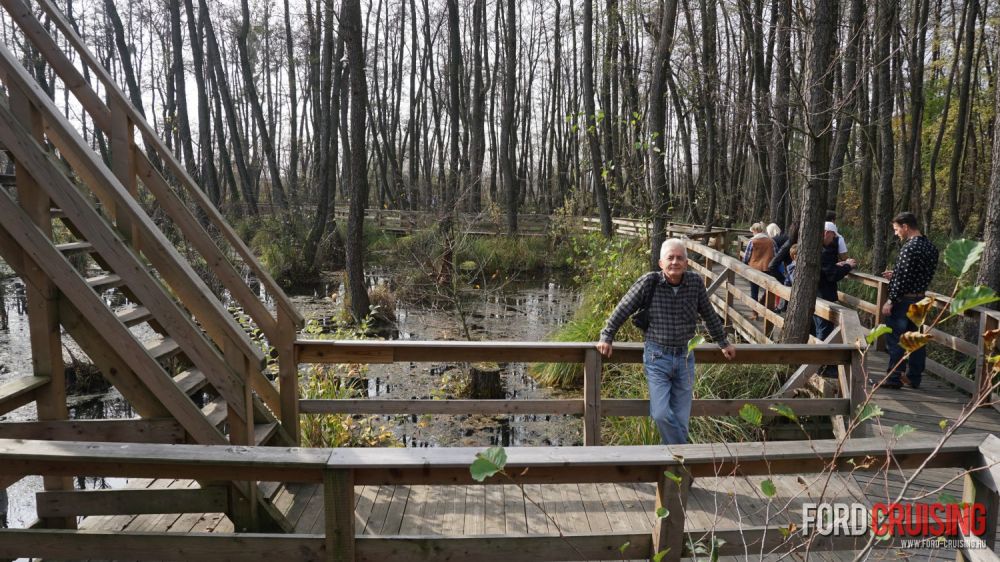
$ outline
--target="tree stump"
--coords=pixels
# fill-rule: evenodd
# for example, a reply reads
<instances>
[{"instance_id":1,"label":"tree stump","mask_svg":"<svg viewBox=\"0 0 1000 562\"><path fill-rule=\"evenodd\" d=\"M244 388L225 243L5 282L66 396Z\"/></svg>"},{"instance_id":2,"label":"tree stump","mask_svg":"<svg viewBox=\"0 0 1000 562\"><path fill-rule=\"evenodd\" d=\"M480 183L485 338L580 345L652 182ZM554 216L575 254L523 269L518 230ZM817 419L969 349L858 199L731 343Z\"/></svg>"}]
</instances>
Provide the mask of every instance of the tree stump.
<instances>
[{"instance_id":1,"label":"tree stump","mask_svg":"<svg viewBox=\"0 0 1000 562\"><path fill-rule=\"evenodd\" d=\"M469 393L471 398L476 399L501 399L505 398L505 390L500 376L501 370L496 364L475 364L470 366L470 372Z\"/></svg>"}]
</instances>

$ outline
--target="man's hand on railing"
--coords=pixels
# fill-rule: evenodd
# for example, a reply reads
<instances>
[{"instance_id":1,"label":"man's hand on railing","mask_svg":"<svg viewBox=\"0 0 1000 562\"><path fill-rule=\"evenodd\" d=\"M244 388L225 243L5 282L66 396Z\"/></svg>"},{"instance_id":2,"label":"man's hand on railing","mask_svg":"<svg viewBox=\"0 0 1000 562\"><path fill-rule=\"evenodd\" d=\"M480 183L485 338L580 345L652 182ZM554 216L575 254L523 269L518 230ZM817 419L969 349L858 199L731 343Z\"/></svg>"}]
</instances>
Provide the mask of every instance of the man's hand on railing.
<instances>
[{"instance_id":1,"label":"man's hand on railing","mask_svg":"<svg viewBox=\"0 0 1000 562\"><path fill-rule=\"evenodd\" d=\"M891 281L893 275L893 271L891 270L887 270L882 273L883 277Z\"/></svg>"},{"instance_id":2,"label":"man's hand on railing","mask_svg":"<svg viewBox=\"0 0 1000 562\"><path fill-rule=\"evenodd\" d=\"M736 347L732 344L730 344L726 347L721 349L722 353L727 360L733 360L736 355Z\"/></svg>"},{"instance_id":3,"label":"man's hand on railing","mask_svg":"<svg viewBox=\"0 0 1000 562\"><path fill-rule=\"evenodd\" d=\"M596 348L602 356L606 358L610 358L612 354L612 342L602 342L604 341L596 343Z\"/></svg>"}]
</instances>

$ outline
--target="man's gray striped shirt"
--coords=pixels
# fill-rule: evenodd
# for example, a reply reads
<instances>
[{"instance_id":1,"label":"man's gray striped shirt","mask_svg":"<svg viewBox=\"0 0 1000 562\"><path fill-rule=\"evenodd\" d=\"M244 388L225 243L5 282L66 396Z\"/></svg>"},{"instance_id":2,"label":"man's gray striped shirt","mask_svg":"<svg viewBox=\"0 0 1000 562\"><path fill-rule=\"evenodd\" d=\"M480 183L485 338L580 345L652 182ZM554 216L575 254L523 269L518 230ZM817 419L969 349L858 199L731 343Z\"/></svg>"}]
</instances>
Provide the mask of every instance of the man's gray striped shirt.
<instances>
[{"instance_id":1,"label":"man's gray striped shirt","mask_svg":"<svg viewBox=\"0 0 1000 562\"><path fill-rule=\"evenodd\" d=\"M721 319L711 305L702 279L696 272L686 271L679 286L670 286L661 270L647 273L638 279L622 298L610 316L600 336L602 342L612 342L617 332L625 321L641 308L647 297L646 293L651 277L655 276L656 287L649 311L649 325L645 338L663 346L674 347L686 347L690 339L694 336L699 315L704 322L710 334L720 347L727 347L728 343Z\"/></svg>"}]
</instances>

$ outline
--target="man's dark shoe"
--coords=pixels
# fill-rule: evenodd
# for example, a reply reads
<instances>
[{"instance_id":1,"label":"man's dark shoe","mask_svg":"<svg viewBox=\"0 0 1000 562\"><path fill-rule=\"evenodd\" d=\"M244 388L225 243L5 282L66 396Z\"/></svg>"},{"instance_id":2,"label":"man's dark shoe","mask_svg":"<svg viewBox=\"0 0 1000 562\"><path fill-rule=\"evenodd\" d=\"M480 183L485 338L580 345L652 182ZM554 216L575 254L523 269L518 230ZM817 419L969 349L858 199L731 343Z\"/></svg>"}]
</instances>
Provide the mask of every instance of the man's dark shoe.
<instances>
[{"instance_id":1,"label":"man's dark shoe","mask_svg":"<svg viewBox=\"0 0 1000 562\"><path fill-rule=\"evenodd\" d=\"M887 381L882 384L882 388L889 389L897 390L902 388L902 383L894 381Z\"/></svg>"},{"instance_id":2,"label":"man's dark shoe","mask_svg":"<svg viewBox=\"0 0 1000 562\"><path fill-rule=\"evenodd\" d=\"M900 379L901 383L909 386L914 389L918 389L920 385L919 381L918 383L913 383L911 379L905 374L901 374Z\"/></svg>"}]
</instances>

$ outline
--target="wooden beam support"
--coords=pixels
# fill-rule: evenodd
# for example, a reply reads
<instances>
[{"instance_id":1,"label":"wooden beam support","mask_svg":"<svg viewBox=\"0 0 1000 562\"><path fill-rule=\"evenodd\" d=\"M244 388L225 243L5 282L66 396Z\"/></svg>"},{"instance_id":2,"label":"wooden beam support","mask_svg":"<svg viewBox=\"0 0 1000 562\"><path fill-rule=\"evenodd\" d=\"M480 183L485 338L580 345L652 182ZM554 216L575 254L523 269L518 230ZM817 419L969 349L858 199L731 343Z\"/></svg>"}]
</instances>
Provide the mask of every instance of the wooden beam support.
<instances>
[{"instance_id":1,"label":"wooden beam support","mask_svg":"<svg viewBox=\"0 0 1000 562\"><path fill-rule=\"evenodd\" d=\"M338 562L352 562L356 561L354 498L354 470L331 469L324 472L324 481L323 492L325 525L324 523L326 560Z\"/></svg>"},{"instance_id":2,"label":"wooden beam support","mask_svg":"<svg viewBox=\"0 0 1000 562\"><path fill-rule=\"evenodd\" d=\"M655 503L657 517L652 534L652 542L649 557L651 558L665 552L662 560L673 562L681 560L685 537L684 530L686 506L693 479L689 471L682 465L662 467L663 472L658 476Z\"/></svg>"},{"instance_id":3,"label":"wooden beam support","mask_svg":"<svg viewBox=\"0 0 1000 562\"><path fill-rule=\"evenodd\" d=\"M601 420L601 391L602 357L596 349L590 349L585 352L583 401L584 411L583 420L584 432L584 446L599 446L601 442L600 428Z\"/></svg>"},{"instance_id":4,"label":"wooden beam support","mask_svg":"<svg viewBox=\"0 0 1000 562\"><path fill-rule=\"evenodd\" d=\"M76 420L17 422L0 422L0 439L24 439L101 442L170 443L185 443L185 432L178 422L171 418L155 419L113 420Z\"/></svg>"},{"instance_id":5,"label":"wooden beam support","mask_svg":"<svg viewBox=\"0 0 1000 562\"><path fill-rule=\"evenodd\" d=\"M5 414L17 408L34 400L38 389L43 387L49 383L51 379L47 376L28 376L14 379L0 385L0 415Z\"/></svg>"},{"instance_id":6,"label":"wooden beam support","mask_svg":"<svg viewBox=\"0 0 1000 562\"><path fill-rule=\"evenodd\" d=\"M208 488L186 489L132 489L110 490L85 490L36 493L37 510L40 517L75 517L79 516L188 513L219 513L227 510L229 500L227 488L220 486L213 486Z\"/></svg>"}]
</instances>

